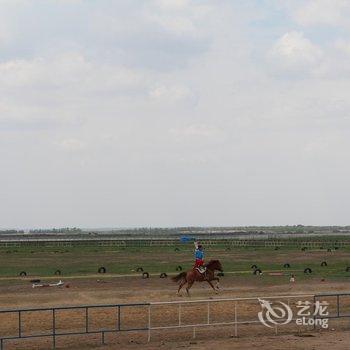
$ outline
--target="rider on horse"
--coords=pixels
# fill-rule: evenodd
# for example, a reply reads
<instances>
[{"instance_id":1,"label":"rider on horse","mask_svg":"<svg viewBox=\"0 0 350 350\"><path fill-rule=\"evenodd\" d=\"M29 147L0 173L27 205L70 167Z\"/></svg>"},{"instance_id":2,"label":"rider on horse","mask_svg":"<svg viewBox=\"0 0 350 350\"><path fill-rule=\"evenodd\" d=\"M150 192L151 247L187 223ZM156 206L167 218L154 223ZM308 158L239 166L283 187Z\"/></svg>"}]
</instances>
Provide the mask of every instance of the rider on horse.
<instances>
[{"instance_id":1,"label":"rider on horse","mask_svg":"<svg viewBox=\"0 0 350 350\"><path fill-rule=\"evenodd\" d=\"M194 242L195 248L195 263L194 267L201 273L204 273L206 270L207 269L203 266L204 262L203 257L204 259L204 254L203 250L202 245L198 244L200 243L196 241Z\"/></svg>"}]
</instances>

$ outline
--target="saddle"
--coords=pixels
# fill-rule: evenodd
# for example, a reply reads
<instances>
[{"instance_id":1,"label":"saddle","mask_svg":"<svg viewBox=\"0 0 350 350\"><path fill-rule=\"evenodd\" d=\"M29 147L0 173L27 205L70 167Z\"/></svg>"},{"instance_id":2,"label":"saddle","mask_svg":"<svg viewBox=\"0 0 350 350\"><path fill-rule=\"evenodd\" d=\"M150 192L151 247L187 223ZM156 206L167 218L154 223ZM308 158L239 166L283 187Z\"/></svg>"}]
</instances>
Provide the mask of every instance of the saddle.
<instances>
[{"instance_id":1,"label":"saddle","mask_svg":"<svg viewBox=\"0 0 350 350\"><path fill-rule=\"evenodd\" d=\"M207 269L206 267L202 266L197 266L199 267L195 267L195 268L199 273L204 274L205 274L205 273Z\"/></svg>"}]
</instances>

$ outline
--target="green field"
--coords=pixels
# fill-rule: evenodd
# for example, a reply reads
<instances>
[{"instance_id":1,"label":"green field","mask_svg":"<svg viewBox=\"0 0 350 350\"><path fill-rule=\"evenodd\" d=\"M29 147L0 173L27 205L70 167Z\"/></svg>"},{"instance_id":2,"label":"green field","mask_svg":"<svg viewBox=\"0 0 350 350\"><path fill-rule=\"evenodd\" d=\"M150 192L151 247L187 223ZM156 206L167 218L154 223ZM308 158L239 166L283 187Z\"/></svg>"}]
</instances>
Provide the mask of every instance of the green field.
<instances>
[{"instance_id":1,"label":"green field","mask_svg":"<svg viewBox=\"0 0 350 350\"><path fill-rule=\"evenodd\" d=\"M130 274L135 273L136 268L140 266L150 273L176 273L176 268L179 264L185 269L191 268L193 261L193 244L179 245L179 251L175 251L175 247L144 247L140 248L132 247L123 248L119 247L84 246L59 248L55 247L28 247L0 248L0 277L10 277L18 276L21 271L25 271L30 276L53 276L56 270L61 270L63 276L90 275L96 274L99 267L104 266L109 274ZM205 249L206 260L213 259L220 259L226 272L235 272L239 275L244 275L250 278L258 278L252 274L251 264L256 264L264 273L273 270L294 273L302 278L310 278L302 272L306 267L310 267L313 271L310 276L323 278L342 279L350 277L350 272L345 271L346 267L350 265L350 248L346 247L330 252L324 249L301 251L300 248L283 247L276 250L272 247L255 247L229 248L225 246L212 246ZM288 263L292 266L288 269L283 267L284 263ZM322 260L327 262L327 267L321 267Z\"/></svg>"}]
</instances>

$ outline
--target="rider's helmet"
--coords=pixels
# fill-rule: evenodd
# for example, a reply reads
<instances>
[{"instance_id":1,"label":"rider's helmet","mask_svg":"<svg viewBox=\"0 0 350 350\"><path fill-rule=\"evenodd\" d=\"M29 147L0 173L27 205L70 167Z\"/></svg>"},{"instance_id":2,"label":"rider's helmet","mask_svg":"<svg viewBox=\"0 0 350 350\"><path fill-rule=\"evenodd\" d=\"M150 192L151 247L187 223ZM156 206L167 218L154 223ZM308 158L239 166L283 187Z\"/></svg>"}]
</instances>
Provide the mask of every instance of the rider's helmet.
<instances>
[{"instance_id":1,"label":"rider's helmet","mask_svg":"<svg viewBox=\"0 0 350 350\"><path fill-rule=\"evenodd\" d=\"M202 250L202 245L200 243L198 246L199 251L200 250Z\"/></svg>"}]
</instances>

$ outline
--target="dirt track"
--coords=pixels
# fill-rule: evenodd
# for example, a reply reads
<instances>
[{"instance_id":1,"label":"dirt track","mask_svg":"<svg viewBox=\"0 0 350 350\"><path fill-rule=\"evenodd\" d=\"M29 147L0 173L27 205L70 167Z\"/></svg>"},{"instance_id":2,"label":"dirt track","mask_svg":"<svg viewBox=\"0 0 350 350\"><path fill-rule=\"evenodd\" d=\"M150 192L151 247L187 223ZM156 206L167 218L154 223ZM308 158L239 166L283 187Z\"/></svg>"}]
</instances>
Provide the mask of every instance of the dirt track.
<instances>
[{"instance_id":1,"label":"dirt track","mask_svg":"<svg viewBox=\"0 0 350 350\"><path fill-rule=\"evenodd\" d=\"M249 350L258 348L261 350L309 350L328 350L330 349L345 350L349 349L350 335L346 332L334 332L305 334L307 335L302 337L294 335L266 336L238 338L229 338L218 340L192 341L173 343L164 343L152 344L141 347L145 350L158 349L171 350L184 348L194 350L209 350L213 349L230 350ZM135 345L129 345L127 349L139 349L141 346ZM119 348L114 346L115 347L107 347L108 350L117 349Z\"/></svg>"},{"instance_id":2,"label":"dirt track","mask_svg":"<svg viewBox=\"0 0 350 350\"><path fill-rule=\"evenodd\" d=\"M179 300L187 300L186 296L180 297L176 296L176 285L169 279L162 279L156 278L144 279L132 277L113 279L107 278L101 281L86 279L72 279L68 281L70 287L33 289L29 282L14 282L9 285L0 285L0 303L2 308L21 307L43 307L47 306L120 303ZM316 333L316 337L298 337L290 334L274 336L261 326L255 330L252 325L250 328L240 327L240 339L232 338L233 331L230 327L202 329L197 331L197 339L192 345L192 330L178 330L173 332L159 331L153 332L151 344L146 344L147 337L146 333L132 333L125 335L108 335L106 339L108 345L103 349L134 348L155 349L153 348L172 349L186 347L193 349L210 349L218 347L222 349L249 349L254 348L259 344L260 349L280 349L282 345L284 349L326 349L326 343L334 349L345 349L347 340L345 332L328 331L325 336ZM247 281L245 277L239 276L225 276L221 281L222 292L216 296L206 283L193 286L191 299L223 298L278 295L327 292L338 292L350 290L350 282L322 282L318 279L310 277L308 281L291 285L286 275L279 277L267 284L263 276ZM58 346L75 349L89 348L93 345L98 346L100 339L96 336L61 338L57 341ZM58 325L62 330L82 327L81 313L72 314L66 315L62 314ZM104 310L100 313L95 313L91 327L113 327L113 314L108 310ZM50 340L44 341L21 341L16 348L14 343L7 348L25 349L30 348L41 349L50 348ZM31 330L50 329L50 315L44 315L40 320L28 320L26 327ZM176 313L170 309L166 312L158 311L155 315L155 320L160 322L173 321ZM2 335L4 330L14 332L16 327L16 320L0 318L0 330ZM191 322L204 315L201 310L188 310L187 316L187 322ZM136 318L141 323L146 321L140 314L131 313L124 316L124 322L133 322ZM216 312L220 316L232 317L232 313L222 306ZM256 309L252 307L240 310L241 314L252 312L256 314ZM261 334L256 338L252 338L251 334ZM214 336L221 340L210 341ZM292 330L292 334L298 333Z\"/></svg>"}]
</instances>

